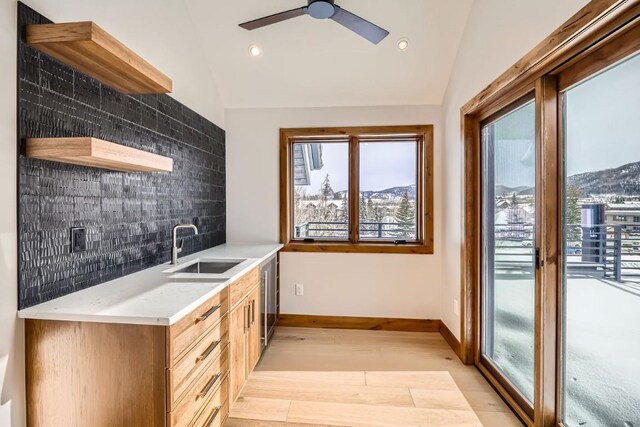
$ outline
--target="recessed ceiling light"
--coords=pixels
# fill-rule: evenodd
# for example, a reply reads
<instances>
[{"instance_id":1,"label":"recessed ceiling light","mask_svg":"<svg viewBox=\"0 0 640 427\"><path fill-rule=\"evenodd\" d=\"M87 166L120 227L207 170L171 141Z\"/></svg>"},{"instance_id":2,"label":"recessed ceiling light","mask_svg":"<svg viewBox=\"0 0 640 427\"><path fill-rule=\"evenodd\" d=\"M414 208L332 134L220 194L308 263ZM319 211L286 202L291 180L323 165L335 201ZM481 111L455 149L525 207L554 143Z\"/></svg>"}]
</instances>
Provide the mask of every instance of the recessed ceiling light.
<instances>
[{"instance_id":1,"label":"recessed ceiling light","mask_svg":"<svg viewBox=\"0 0 640 427\"><path fill-rule=\"evenodd\" d=\"M409 40L406 38L402 38L398 40L397 44L397 48L402 51L407 50L409 47Z\"/></svg>"},{"instance_id":2,"label":"recessed ceiling light","mask_svg":"<svg viewBox=\"0 0 640 427\"><path fill-rule=\"evenodd\" d=\"M249 48L249 55L255 58L260 57L262 54L262 50L259 46L255 45L250 45Z\"/></svg>"}]
</instances>

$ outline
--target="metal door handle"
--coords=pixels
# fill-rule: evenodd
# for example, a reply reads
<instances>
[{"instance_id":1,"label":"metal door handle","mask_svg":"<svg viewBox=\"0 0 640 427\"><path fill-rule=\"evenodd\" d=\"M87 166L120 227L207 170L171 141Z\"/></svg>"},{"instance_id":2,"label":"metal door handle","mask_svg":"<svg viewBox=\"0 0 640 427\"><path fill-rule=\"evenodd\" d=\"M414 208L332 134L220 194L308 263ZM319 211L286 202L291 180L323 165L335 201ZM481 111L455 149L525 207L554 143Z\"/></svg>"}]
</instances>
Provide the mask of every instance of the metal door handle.
<instances>
[{"instance_id":1,"label":"metal door handle","mask_svg":"<svg viewBox=\"0 0 640 427\"><path fill-rule=\"evenodd\" d=\"M249 303L247 302L245 306L246 313L246 329L250 329L251 321L251 312L250 314L251 307Z\"/></svg>"},{"instance_id":2,"label":"metal door handle","mask_svg":"<svg viewBox=\"0 0 640 427\"><path fill-rule=\"evenodd\" d=\"M252 314L251 319L252 319L251 323L252 325L255 324L255 300L254 298L251 302L251 308L252 306L251 312Z\"/></svg>"},{"instance_id":3,"label":"metal door handle","mask_svg":"<svg viewBox=\"0 0 640 427\"><path fill-rule=\"evenodd\" d=\"M264 334L263 339L265 347L267 346L268 342L268 323L267 325L268 317L268 300L269 290L268 271L264 271L263 275L264 277L265 288L264 297Z\"/></svg>"}]
</instances>

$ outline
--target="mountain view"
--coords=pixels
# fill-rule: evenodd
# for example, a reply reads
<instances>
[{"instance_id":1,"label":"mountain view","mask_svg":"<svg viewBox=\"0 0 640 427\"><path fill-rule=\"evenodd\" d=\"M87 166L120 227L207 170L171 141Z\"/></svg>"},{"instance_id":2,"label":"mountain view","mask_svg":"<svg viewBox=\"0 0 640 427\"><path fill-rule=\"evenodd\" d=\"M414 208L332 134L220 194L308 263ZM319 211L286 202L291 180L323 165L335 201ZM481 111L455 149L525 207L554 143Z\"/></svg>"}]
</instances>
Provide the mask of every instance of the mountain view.
<instances>
[{"instance_id":1,"label":"mountain view","mask_svg":"<svg viewBox=\"0 0 640 427\"><path fill-rule=\"evenodd\" d=\"M416 193L416 184L405 186L398 186L385 189L381 190L371 191L362 191L361 193L365 199L388 199L401 198L406 192L411 200L415 199ZM346 190L345 190L334 193L342 197L346 194Z\"/></svg>"},{"instance_id":2,"label":"mountain view","mask_svg":"<svg viewBox=\"0 0 640 427\"><path fill-rule=\"evenodd\" d=\"M621 196L635 196L640 195L640 162L634 162L615 168L583 173L570 176L567 180L567 187L577 187L583 196L613 194ZM514 187L509 187L502 185L496 185L496 196L506 196L514 193L520 196L533 195L533 188L524 186Z\"/></svg>"},{"instance_id":3,"label":"mountain view","mask_svg":"<svg viewBox=\"0 0 640 427\"><path fill-rule=\"evenodd\" d=\"M629 196L640 195L640 162L634 162L616 168L578 174L568 177L568 186L575 186L580 189L583 195L608 194L613 194L623 196Z\"/></svg>"},{"instance_id":4,"label":"mountain view","mask_svg":"<svg viewBox=\"0 0 640 427\"><path fill-rule=\"evenodd\" d=\"M360 236L366 238L395 238L414 239L416 234L416 185L396 186L374 191L361 191L359 203ZM296 236L301 237L345 237L348 232L349 207L347 201L348 194L346 190L334 191L331 186L330 177L327 173L318 194L309 194L303 186L296 186L294 190L294 221L296 225Z\"/></svg>"}]
</instances>

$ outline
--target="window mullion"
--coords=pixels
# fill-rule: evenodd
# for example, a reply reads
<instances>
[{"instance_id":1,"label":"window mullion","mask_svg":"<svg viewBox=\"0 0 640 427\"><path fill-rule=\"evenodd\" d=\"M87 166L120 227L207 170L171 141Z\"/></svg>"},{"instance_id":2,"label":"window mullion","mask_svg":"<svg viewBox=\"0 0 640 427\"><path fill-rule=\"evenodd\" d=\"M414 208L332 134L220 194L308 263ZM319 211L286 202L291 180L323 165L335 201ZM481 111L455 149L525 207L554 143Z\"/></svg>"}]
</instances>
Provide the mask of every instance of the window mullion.
<instances>
[{"instance_id":1,"label":"window mullion","mask_svg":"<svg viewBox=\"0 0 640 427\"><path fill-rule=\"evenodd\" d=\"M359 139L355 136L350 136L349 153L349 239L351 243L357 243L359 239L359 156Z\"/></svg>"}]
</instances>

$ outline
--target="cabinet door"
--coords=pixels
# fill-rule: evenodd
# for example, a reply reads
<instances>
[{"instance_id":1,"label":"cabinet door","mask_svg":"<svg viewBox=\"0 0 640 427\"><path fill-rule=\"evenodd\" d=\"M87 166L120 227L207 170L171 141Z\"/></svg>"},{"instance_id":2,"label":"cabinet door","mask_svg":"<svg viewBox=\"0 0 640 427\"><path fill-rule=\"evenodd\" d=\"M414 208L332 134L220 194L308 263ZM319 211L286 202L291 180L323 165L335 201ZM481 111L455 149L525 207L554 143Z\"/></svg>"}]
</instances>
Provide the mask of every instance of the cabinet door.
<instances>
[{"instance_id":1,"label":"cabinet door","mask_svg":"<svg viewBox=\"0 0 640 427\"><path fill-rule=\"evenodd\" d=\"M236 307L231 313L230 320L229 341L230 363L230 380L229 385L230 401L234 402L242 389L246 380L247 353L246 348L246 332L248 325L248 305L245 301Z\"/></svg>"},{"instance_id":2,"label":"cabinet door","mask_svg":"<svg viewBox=\"0 0 640 427\"><path fill-rule=\"evenodd\" d=\"M261 329L260 314L261 292L260 287L256 287L247 298L250 314L250 326L247 335L247 347L248 351L247 370L247 375L254 369L261 355Z\"/></svg>"}]
</instances>

